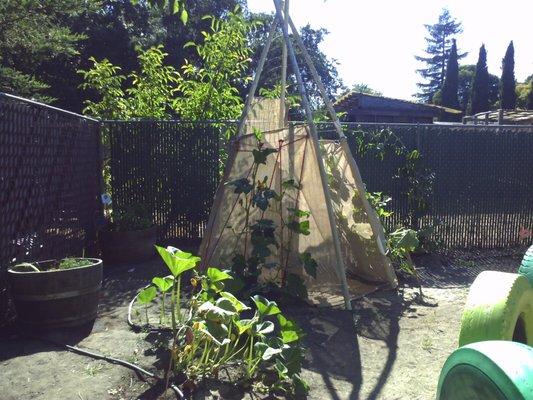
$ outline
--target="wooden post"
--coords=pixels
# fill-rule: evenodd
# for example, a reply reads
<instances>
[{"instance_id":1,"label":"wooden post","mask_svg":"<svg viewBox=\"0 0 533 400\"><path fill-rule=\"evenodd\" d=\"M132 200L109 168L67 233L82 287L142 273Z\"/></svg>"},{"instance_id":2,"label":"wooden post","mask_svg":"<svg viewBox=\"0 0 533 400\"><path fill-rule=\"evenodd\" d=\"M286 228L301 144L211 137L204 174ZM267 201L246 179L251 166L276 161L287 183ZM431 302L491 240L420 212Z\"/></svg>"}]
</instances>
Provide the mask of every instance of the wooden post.
<instances>
[{"instance_id":1,"label":"wooden post","mask_svg":"<svg viewBox=\"0 0 533 400\"><path fill-rule=\"evenodd\" d=\"M318 159L317 159L323 189L325 196L327 210L335 248L336 258L336 265L338 277L340 279L346 308L348 310L352 310L345 269L340 246L340 241L333 210L330 190L327 181L327 177L318 141L318 136L311 109L307 96L305 88L293 47L290 39L287 27L282 23L284 40L287 46L289 57L295 73L299 91L302 98L302 104L305 110L306 118L310 128L312 143ZM279 21L283 21L283 16L280 3L280 0L273 0L276 8L276 14ZM286 19L290 18L287 14Z\"/></svg>"}]
</instances>

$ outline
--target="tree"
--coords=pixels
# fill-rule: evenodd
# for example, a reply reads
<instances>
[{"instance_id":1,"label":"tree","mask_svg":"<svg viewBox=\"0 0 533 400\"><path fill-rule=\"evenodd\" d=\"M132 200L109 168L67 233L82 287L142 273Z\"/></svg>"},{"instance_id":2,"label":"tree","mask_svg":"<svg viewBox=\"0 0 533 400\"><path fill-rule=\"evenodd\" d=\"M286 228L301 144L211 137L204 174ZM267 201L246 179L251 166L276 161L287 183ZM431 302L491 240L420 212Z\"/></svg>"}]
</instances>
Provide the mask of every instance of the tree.
<instances>
[{"instance_id":1,"label":"tree","mask_svg":"<svg viewBox=\"0 0 533 400\"><path fill-rule=\"evenodd\" d=\"M73 31L69 25L70 20L75 17L95 11L99 6L99 2L93 0L81 2L77 0L45 0L37 1L3 0L0 4L0 90L26 97L32 97L49 103L55 99L48 93L52 79L47 73L47 65L52 63L64 69L78 54L78 43L84 39L84 35ZM56 71L59 76L62 71Z\"/></svg>"},{"instance_id":2,"label":"tree","mask_svg":"<svg viewBox=\"0 0 533 400\"><path fill-rule=\"evenodd\" d=\"M383 96L382 92L376 90L372 88L367 84L363 83L357 83L352 86L352 87L350 91L352 91L360 93L369 94L377 96Z\"/></svg>"},{"instance_id":3,"label":"tree","mask_svg":"<svg viewBox=\"0 0 533 400\"><path fill-rule=\"evenodd\" d=\"M502 73L500 83L500 108L511 110L516 108L516 102L517 98L516 91L516 84L514 70L514 50L513 41L511 41L506 51L505 56L502 61Z\"/></svg>"},{"instance_id":4,"label":"tree","mask_svg":"<svg viewBox=\"0 0 533 400\"><path fill-rule=\"evenodd\" d=\"M465 113L467 112L470 99L470 96L473 78L476 70L476 65L469 64L459 66L459 77L458 94L460 109ZM490 109L494 109L498 108L499 102L499 77L489 73L489 105Z\"/></svg>"},{"instance_id":5,"label":"tree","mask_svg":"<svg viewBox=\"0 0 533 400\"><path fill-rule=\"evenodd\" d=\"M529 93L527 99L526 105L526 109L531 110L533 110L533 79L531 79L530 82L530 88Z\"/></svg>"},{"instance_id":6,"label":"tree","mask_svg":"<svg viewBox=\"0 0 533 400\"><path fill-rule=\"evenodd\" d=\"M459 76L459 71L456 42L453 38L453 43L450 52L448 60L446 69L446 73L443 85L441 91L441 104L446 107L457 109L459 108L458 90Z\"/></svg>"},{"instance_id":7,"label":"tree","mask_svg":"<svg viewBox=\"0 0 533 400\"><path fill-rule=\"evenodd\" d=\"M472 115L489 110L489 75L487 67L487 56L484 43L479 50L479 55L474 76L473 78L470 97L470 101L467 114Z\"/></svg>"},{"instance_id":8,"label":"tree","mask_svg":"<svg viewBox=\"0 0 533 400\"><path fill-rule=\"evenodd\" d=\"M445 69L454 36L462 32L462 25L453 18L447 9L443 9L436 24L431 25L427 24L425 26L429 34L426 38L427 46L425 51L427 56L415 56L416 60L425 63L427 67L416 70L426 82L416 84L420 88L420 92L414 95L425 102L431 102L435 92L443 86L445 75ZM458 61L468 54L468 53L462 53L457 56Z\"/></svg>"},{"instance_id":9,"label":"tree","mask_svg":"<svg viewBox=\"0 0 533 400\"><path fill-rule=\"evenodd\" d=\"M323 29L314 29L308 25L301 28L299 33L331 100L335 99L338 92L343 86L342 82L338 75L337 66L337 61L329 58L319 48L329 31ZM278 39L273 42L262 73L259 87L266 89L273 89L280 83L281 73L282 39L281 27L277 34ZM323 106L322 97L300 50L293 40L295 52L305 88L312 106L316 110ZM252 14L250 18L259 20L263 23L262 28L257 29L251 37L250 40L253 51L251 70L256 69L260 54L265 44L267 35L268 29L274 18L273 14ZM287 90L289 96L299 96L296 81L292 66L289 60L287 71ZM303 114L293 115L294 118L303 118Z\"/></svg>"}]
</instances>

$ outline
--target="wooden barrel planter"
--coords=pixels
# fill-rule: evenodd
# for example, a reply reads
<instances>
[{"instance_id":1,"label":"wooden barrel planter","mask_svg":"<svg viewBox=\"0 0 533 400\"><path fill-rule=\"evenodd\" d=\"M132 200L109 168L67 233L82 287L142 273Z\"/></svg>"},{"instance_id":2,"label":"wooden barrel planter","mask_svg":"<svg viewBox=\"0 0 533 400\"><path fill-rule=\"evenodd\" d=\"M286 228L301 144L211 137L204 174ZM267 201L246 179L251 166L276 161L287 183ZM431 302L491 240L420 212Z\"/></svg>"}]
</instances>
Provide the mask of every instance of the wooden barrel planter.
<instances>
[{"instance_id":1,"label":"wooden barrel planter","mask_svg":"<svg viewBox=\"0 0 533 400\"><path fill-rule=\"evenodd\" d=\"M157 226L145 229L132 231L103 231L99 233L100 246L102 250L102 255L106 264L114 264L137 263L144 262L156 256L155 246L157 238Z\"/></svg>"},{"instance_id":2,"label":"wooden barrel planter","mask_svg":"<svg viewBox=\"0 0 533 400\"><path fill-rule=\"evenodd\" d=\"M57 261L51 260L33 263L40 271L21 271L14 268L8 269L8 277L19 323L24 326L35 328L53 328L78 326L95 320L97 312L102 281L102 259L87 259L92 263L86 266L60 270L46 270L48 266Z\"/></svg>"}]
</instances>

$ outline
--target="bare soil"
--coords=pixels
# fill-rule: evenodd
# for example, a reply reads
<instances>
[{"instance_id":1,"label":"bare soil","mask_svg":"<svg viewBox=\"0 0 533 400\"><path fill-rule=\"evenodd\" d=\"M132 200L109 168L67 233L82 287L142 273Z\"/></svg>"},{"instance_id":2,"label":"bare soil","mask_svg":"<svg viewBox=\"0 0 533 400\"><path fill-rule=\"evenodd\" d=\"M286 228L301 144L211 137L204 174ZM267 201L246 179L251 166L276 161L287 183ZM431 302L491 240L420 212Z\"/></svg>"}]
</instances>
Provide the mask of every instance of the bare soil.
<instances>
[{"instance_id":1,"label":"bare soil","mask_svg":"<svg viewBox=\"0 0 533 400\"><path fill-rule=\"evenodd\" d=\"M307 351L303 376L311 386L309 399L387 399L434 399L440 368L449 354L456 348L462 310L470 285L481 270L516 271L525 249L504 251L460 252L417 256L415 262L421 274L423 298L411 280L405 280L399 290L380 291L354 301L354 311L286 305L286 312L297 319L308 335L305 340ZM31 332L23 335L15 329L2 333L0 340L0 400L111 399L175 399L171 393L161 394L162 388L141 378L128 368L76 354L41 340L46 339L69 344L134 363L160 375L166 363L165 355L153 350L158 335L132 332L126 321L127 306L132 297L155 275L164 271L158 259L141 265L107 267L98 319L93 325L82 329L57 331L53 333ZM230 385L211 384L200 389L194 399L251 399L257 396L240 392Z\"/></svg>"}]
</instances>

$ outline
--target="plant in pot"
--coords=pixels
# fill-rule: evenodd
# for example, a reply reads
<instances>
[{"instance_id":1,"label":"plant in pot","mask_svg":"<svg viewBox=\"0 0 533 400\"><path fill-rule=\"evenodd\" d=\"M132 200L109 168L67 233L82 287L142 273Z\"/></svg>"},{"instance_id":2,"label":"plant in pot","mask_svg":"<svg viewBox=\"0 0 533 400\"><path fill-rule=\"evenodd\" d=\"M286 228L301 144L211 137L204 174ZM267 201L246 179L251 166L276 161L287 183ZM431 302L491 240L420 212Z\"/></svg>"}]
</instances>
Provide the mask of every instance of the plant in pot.
<instances>
[{"instance_id":1,"label":"plant in pot","mask_svg":"<svg viewBox=\"0 0 533 400\"><path fill-rule=\"evenodd\" d=\"M110 214L109 222L105 228L100 232L99 237L104 262L113 264L136 263L146 261L156 255L155 247L157 236L157 228L152 222L151 215L145 206L141 204L133 204L114 210Z\"/></svg>"},{"instance_id":2,"label":"plant in pot","mask_svg":"<svg viewBox=\"0 0 533 400\"><path fill-rule=\"evenodd\" d=\"M91 258L66 258L61 260L49 260L37 262L18 264L8 269L8 279L19 323L29 328L52 328L77 326L92 322L96 317L102 281L102 260Z\"/></svg>"}]
</instances>

